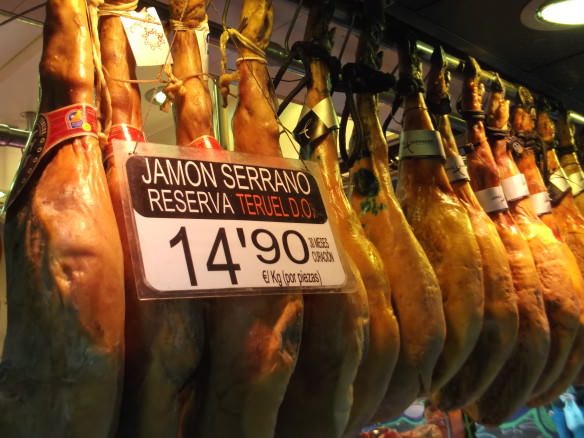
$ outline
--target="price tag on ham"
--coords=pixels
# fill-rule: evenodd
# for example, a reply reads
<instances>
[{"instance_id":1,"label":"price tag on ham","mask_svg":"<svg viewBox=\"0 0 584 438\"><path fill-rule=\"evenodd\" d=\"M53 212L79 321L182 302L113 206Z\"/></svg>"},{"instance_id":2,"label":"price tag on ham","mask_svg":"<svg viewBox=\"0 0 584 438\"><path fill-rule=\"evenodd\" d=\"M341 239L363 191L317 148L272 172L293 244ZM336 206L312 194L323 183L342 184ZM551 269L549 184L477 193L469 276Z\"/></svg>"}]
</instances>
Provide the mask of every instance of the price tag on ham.
<instances>
[{"instance_id":1,"label":"price tag on ham","mask_svg":"<svg viewBox=\"0 0 584 438\"><path fill-rule=\"evenodd\" d=\"M170 48L164 30L157 13L155 7L148 7L139 12L132 11L121 17L122 24L129 42L136 61L136 65L141 66L150 66L161 65L173 62L169 54Z\"/></svg>"},{"instance_id":2,"label":"price tag on ham","mask_svg":"<svg viewBox=\"0 0 584 438\"><path fill-rule=\"evenodd\" d=\"M310 163L281 158L232 153L225 151L164 146L139 143L134 154L134 142L118 142L122 147L115 146L116 154L125 149L124 211L132 248L132 260L141 299L156 299L285 293L338 292L352 292L354 285L330 226L325 202L320 194L318 169Z\"/></svg>"}]
</instances>

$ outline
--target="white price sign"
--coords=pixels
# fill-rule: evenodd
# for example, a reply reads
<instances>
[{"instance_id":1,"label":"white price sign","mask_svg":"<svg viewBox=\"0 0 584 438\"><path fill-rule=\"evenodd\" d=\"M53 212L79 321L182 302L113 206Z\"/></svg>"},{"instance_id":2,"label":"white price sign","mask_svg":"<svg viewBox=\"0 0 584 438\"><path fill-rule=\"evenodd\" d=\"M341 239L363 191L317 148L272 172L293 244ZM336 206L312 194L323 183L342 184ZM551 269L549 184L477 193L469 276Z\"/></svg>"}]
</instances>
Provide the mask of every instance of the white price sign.
<instances>
[{"instance_id":1,"label":"white price sign","mask_svg":"<svg viewBox=\"0 0 584 438\"><path fill-rule=\"evenodd\" d=\"M269 158L215 151L174 147L174 156L152 154L154 150L168 150L148 144L138 144L146 146L146 152L123 157L125 174L123 194L127 232L131 245L131 256L140 298L157 299L299 292L350 292L354 285L331 228L314 170L310 171L299 161L273 157Z\"/></svg>"}]
</instances>

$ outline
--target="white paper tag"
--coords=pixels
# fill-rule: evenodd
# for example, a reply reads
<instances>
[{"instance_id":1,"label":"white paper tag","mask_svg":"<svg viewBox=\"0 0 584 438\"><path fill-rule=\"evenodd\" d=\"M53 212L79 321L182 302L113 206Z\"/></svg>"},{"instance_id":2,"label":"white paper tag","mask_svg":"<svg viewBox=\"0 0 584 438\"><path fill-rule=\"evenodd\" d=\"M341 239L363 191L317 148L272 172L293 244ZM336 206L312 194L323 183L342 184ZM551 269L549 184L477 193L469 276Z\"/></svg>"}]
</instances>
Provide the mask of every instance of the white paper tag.
<instances>
[{"instance_id":1,"label":"white paper tag","mask_svg":"<svg viewBox=\"0 0 584 438\"><path fill-rule=\"evenodd\" d=\"M454 155L449 157L446 159L445 168L447 174L450 182L463 181L470 181L467 167L462 156L458 155Z\"/></svg>"},{"instance_id":2,"label":"white paper tag","mask_svg":"<svg viewBox=\"0 0 584 438\"><path fill-rule=\"evenodd\" d=\"M577 196L584 191L584 172L579 171L572 174L568 175L568 179L570 187L571 187L573 196Z\"/></svg>"},{"instance_id":3,"label":"white paper tag","mask_svg":"<svg viewBox=\"0 0 584 438\"><path fill-rule=\"evenodd\" d=\"M209 25L207 20L198 26L195 30L201 60L202 66L202 71L208 74L208 51L209 29Z\"/></svg>"},{"instance_id":4,"label":"white paper tag","mask_svg":"<svg viewBox=\"0 0 584 438\"><path fill-rule=\"evenodd\" d=\"M149 66L162 65L167 62L172 64L172 60L169 54L170 48L164 30L157 13L155 7L150 7L139 12L133 11L129 12L130 16L138 18L121 17L122 24L131 47L137 66Z\"/></svg>"},{"instance_id":5,"label":"white paper tag","mask_svg":"<svg viewBox=\"0 0 584 438\"><path fill-rule=\"evenodd\" d=\"M474 192L476 196L483 209L488 213L506 210L508 207L503 190L501 186L497 186Z\"/></svg>"},{"instance_id":6,"label":"white paper tag","mask_svg":"<svg viewBox=\"0 0 584 438\"><path fill-rule=\"evenodd\" d=\"M530 195L528 186L525 177L521 172L511 177L501 180L501 185L507 202L515 201L516 200L527 197Z\"/></svg>"},{"instance_id":7,"label":"white paper tag","mask_svg":"<svg viewBox=\"0 0 584 438\"><path fill-rule=\"evenodd\" d=\"M563 193L569 189L570 189L570 184L567 176L562 168L557 168L550 176L550 183L556 187L560 193Z\"/></svg>"},{"instance_id":8,"label":"white paper tag","mask_svg":"<svg viewBox=\"0 0 584 438\"><path fill-rule=\"evenodd\" d=\"M410 130L408 131L402 131L400 137L400 141L399 158L406 158L441 157L439 158L445 159L445 154L440 133L438 131L428 130Z\"/></svg>"},{"instance_id":9,"label":"white paper tag","mask_svg":"<svg viewBox=\"0 0 584 438\"><path fill-rule=\"evenodd\" d=\"M544 214L551 213L552 211L551 203L549 193L546 191L530 195L530 199L536 214L539 216Z\"/></svg>"}]
</instances>

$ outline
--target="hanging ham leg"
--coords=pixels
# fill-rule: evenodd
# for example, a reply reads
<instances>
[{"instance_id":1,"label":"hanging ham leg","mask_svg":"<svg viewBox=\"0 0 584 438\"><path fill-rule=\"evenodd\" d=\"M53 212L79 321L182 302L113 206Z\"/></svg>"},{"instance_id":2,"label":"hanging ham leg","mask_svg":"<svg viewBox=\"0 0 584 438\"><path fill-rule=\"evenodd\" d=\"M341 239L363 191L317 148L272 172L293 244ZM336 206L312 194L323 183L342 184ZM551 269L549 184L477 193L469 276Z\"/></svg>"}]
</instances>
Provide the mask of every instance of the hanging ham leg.
<instances>
[{"instance_id":1,"label":"hanging ham leg","mask_svg":"<svg viewBox=\"0 0 584 438\"><path fill-rule=\"evenodd\" d=\"M548 110L544 108L539 110L537 116L537 130L541 139L545 143L544 151L546 155L547 179L546 183L551 200L552 208L555 217L561 219L556 221L561 236L571 249L578 261L581 271L584 271L584 217L579 210L571 191L569 184L556 154L555 126L550 117Z\"/></svg>"},{"instance_id":2,"label":"hanging ham leg","mask_svg":"<svg viewBox=\"0 0 584 438\"><path fill-rule=\"evenodd\" d=\"M381 421L397 417L419 396L429 392L433 369L442 350L446 333L439 284L429 260L418 242L405 218L393 191L388 164L388 147L379 119L377 95L369 93L359 93L357 97L357 108L362 126L361 144L355 147L363 150L363 157L357 160L351 170L352 191L351 203L359 218L366 234L378 250L385 265L392 289L392 297L400 328L400 354L389 385L374 420ZM381 60L377 58L378 42L374 39L383 32L371 25L368 32L361 33L358 56L360 61L372 68L378 69ZM372 20L384 19L382 10L371 5L366 8Z\"/></svg>"},{"instance_id":3,"label":"hanging ham leg","mask_svg":"<svg viewBox=\"0 0 584 438\"><path fill-rule=\"evenodd\" d=\"M118 437L159 437L163 436L180 437L184 432L186 419L193 417L192 406L190 412L188 402L192 402L194 381L193 377L201 356L203 336L203 321L200 302L187 300L139 301L129 258L129 247L125 232L119 180L122 176L122 166L115 161L111 144L106 157L106 171L115 212L120 226L125 258L126 320L126 362L123 399ZM139 90L137 85L123 81L135 79L135 63L119 16L103 16L100 21L100 33L102 61L108 73L106 77L112 102L112 127L109 140L117 139L136 141L143 141ZM175 75L180 78L202 72L196 37L193 31L183 31L176 34L173 49ZM182 2L171 2L171 16L178 20L184 11L183 22L193 27L206 18L203 1L189 1L187 6ZM185 102L194 101L200 105L210 100L208 90L194 87L202 81L193 79L185 83L186 90L176 102L180 110L185 106ZM191 111L188 124L179 116L178 129L179 133L191 132L200 120L208 125L211 115L209 103L207 111ZM208 129L200 129L193 133L193 137L212 132ZM182 135L176 135L183 145L191 141L185 140ZM123 4L120 0L109 3L118 4Z\"/></svg>"},{"instance_id":4,"label":"hanging ham leg","mask_svg":"<svg viewBox=\"0 0 584 438\"><path fill-rule=\"evenodd\" d=\"M578 161L577 155L575 151L575 143L568 119L568 113L563 109L558 120L558 144L556 151L561 165L569 180L570 185L572 189L572 194L580 212L584 215L584 173Z\"/></svg>"},{"instance_id":5,"label":"hanging ham leg","mask_svg":"<svg viewBox=\"0 0 584 438\"><path fill-rule=\"evenodd\" d=\"M407 92L404 98L403 129L400 150L400 163L397 195L405 215L434 268L440 284L447 327L445 346L433 374L432 390L436 391L445 385L457 372L472 352L481 330L483 313L483 279L480 252L468 214L452 190L445 172L439 134L433 128L422 93L421 70L407 41L398 47L400 80ZM432 151L414 155L419 145L430 145Z\"/></svg>"},{"instance_id":6,"label":"hanging ham leg","mask_svg":"<svg viewBox=\"0 0 584 438\"><path fill-rule=\"evenodd\" d=\"M528 244L504 204L499 203L495 205L484 204L484 207L495 225L507 252L517 299L519 322L517 341L509 358L494 381L476 402L466 407L467 411L475 421L489 425L501 424L526 402L545 365L549 350L549 326L545 312L540 283L534 261ZM482 95L480 84L480 68L474 59L470 58L465 64L462 97L462 106L467 115L468 137L469 143L475 147L466 155L471 185L475 193L490 189L491 193L500 187L499 173L486 137L481 105Z\"/></svg>"},{"instance_id":7,"label":"hanging ham leg","mask_svg":"<svg viewBox=\"0 0 584 438\"><path fill-rule=\"evenodd\" d=\"M266 297L222 298L210 302L209 329L208 377L205 377L206 393L202 406L203 412L196 436L203 438L212 437L271 438L274 434L276 416L297 359L302 325L303 300L298 294ZM238 45L241 57L238 63L239 82L239 100L233 122L235 149L240 152L251 152L269 155L280 155L278 140L278 129L271 97L271 84L266 65L257 59L258 54ZM241 14L242 20L241 32L262 49L266 48L270 38L273 20L271 2L263 0L244 0ZM256 59L244 59L252 56Z\"/></svg>"},{"instance_id":8,"label":"hanging ham leg","mask_svg":"<svg viewBox=\"0 0 584 438\"><path fill-rule=\"evenodd\" d=\"M533 202L538 193L548 194L547 189L536 162L536 153L545 153L540 138L534 138L534 121L528 109L533 105L533 99L526 89L520 87L520 95L526 98L521 106L516 107L514 118L513 128L524 142L522 147L517 149L515 157L519 169L526 177ZM537 406L550 403L560 395L572 382L584 363L584 312L580 311L580 326L568 359L561 374L550 386L546 391L530 401L529 406ZM567 204L564 208L565 214L558 214L556 209L552 210L551 203L541 206L536 198L533 204L542 221L563 238L566 233L561 231L572 228L575 220L583 221L578 212L570 193L566 193L555 205L572 203L573 210ZM564 240L571 250L565 252L570 265L570 272L581 303L584 303L584 284L575 254L584 255L584 240L577 239L584 237L584 226L569 240ZM553 140L553 123L546 113L547 117L539 115L540 127L545 130L546 137L549 142L550 133ZM553 163L549 168L557 169L558 165L552 150L548 156Z\"/></svg>"},{"instance_id":9,"label":"hanging ham leg","mask_svg":"<svg viewBox=\"0 0 584 438\"><path fill-rule=\"evenodd\" d=\"M122 250L102 163L102 155L96 136L91 134L95 127L88 108L72 107L53 123L52 129L80 129L88 134L59 141L41 160L22 191L13 190L7 213L5 235L8 288L8 330L0 370L0 436L13 438L44 437L102 438L111 436L117 421L123 362L124 291ZM92 104L94 100L93 63L85 0L49 0L47 4L43 51L40 66L42 94L40 112L45 113L73 104ZM23 159L25 164L41 143L30 143ZM18 178L21 183L27 176L26 167L21 167Z\"/></svg>"},{"instance_id":10,"label":"hanging ham leg","mask_svg":"<svg viewBox=\"0 0 584 438\"><path fill-rule=\"evenodd\" d=\"M353 436L375 411L386 388L398 355L399 339L396 321L391 306L389 285L382 262L375 248L365 236L360 224L343 191L338 160L335 133L329 129L323 136L302 144L301 156L318 162L326 189L322 195L330 197L329 221L345 252L350 258L352 271L357 281L357 293L345 296L307 296L302 346L298 364L291 381L279 415L276 437L328 437ZM308 84L305 106L311 110L319 104L330 104L330 71L325 61L316 57L311 59L307 67L311 80ZM331 47L329 25L334 8L333 2L327 1L317 5L310 11L305 38L320 45L328 52ZM369 343L360 364L362 328L369 332ZM363 311L369 301L370 325L366 326L367 316Z\"/></svg>"},{"instance_id":11,"label":"hanging ham leg","mask_svg":"<svg viewBox=\"0 0 584 438\"><path fill-rule=\"evenodd\" d=\"M517 301L507 254L495 225L481 206L474 193L469 182L469 178L459 155L447 112L450 108L444 108L444 102L449 103L448 79L441 48L436 48L432 58L432 64L428 77L427 101L441 134L447 158L446 169L453 189L468 212L480 250L483 269L485 302L484 307L483 327L475 348L465 363L455 376L443 388L433 395L432 400L435 405L445 411L461 408L473 402L485 391L495 378L509 357L515 344L518 325Z\"/></svg>"},{"instance_id":12,"label":"hanging ham leg","mask_svg":"<svg viewBox=\"0 0 584 438\"><path fill-rule=\"evenodd\" d=\"M550 352L543 372L534 388L532 395L537 395L546 390L558 378L564 367L579 327L580 299L574 281L579 273L575 271L568 254L569 250L537 216L528 197L522 191L512 196L506 190L506 196L510 211L530 247L541 283L546 312L550 326L551 342ZM511 146L506 138L492 138L491 147L503 184L511 178L518 179L521 175L511 155ZM495 87L489 99L488 126L502 131L508 128L508 103L504 99L503 89L500 83L495 83Z\"/></svg>"}]
</instances>

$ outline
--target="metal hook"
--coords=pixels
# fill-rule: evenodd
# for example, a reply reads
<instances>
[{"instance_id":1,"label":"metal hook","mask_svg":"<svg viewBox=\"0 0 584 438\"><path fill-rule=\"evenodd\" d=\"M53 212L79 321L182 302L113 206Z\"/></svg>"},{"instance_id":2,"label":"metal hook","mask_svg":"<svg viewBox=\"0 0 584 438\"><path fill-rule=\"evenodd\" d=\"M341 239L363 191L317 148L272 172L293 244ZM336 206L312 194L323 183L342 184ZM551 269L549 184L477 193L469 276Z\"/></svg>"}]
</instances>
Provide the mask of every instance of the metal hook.
<instances>
[{"instance_id":1,"label":"metal hook","mask_svg":"<svg viewBox=\"0 0 584 438\"><path fill-rule=\"evenodd\" d=\"M289 39L291 35L292 29L293 29L295 25L301 9L303 4L303 0L300 0L294 14L291 22L289 26L285 37L284 46L287 52L291 51L290 50L289 45Z\"/></svg>"},{"instance_id":2,"label":"metal hook","mask_svg":"<svg viewBox=\"0 0 584 438\"><path fill-rule=\"evenodd\" d=\"M348 40L353 30L354 25L355 21L355 14L352 14L351 19L351 23L348 31L343 42L338 58L340 60L341 60L348 42Z\"/></svg>"},{"instance_id":3,"label":"metal hook","mask_svg":"<svg viewBox=\"0 0 584 438\"><path fill-rule=\"evenodd\" d=\"M227 29L228 28L227 23L227 18L228 12L230 5L231 0L226 0L224 6L222 14L222 25L224 29Z\"/></svg>"}]
</instances>

